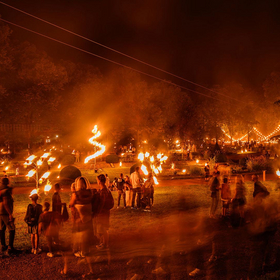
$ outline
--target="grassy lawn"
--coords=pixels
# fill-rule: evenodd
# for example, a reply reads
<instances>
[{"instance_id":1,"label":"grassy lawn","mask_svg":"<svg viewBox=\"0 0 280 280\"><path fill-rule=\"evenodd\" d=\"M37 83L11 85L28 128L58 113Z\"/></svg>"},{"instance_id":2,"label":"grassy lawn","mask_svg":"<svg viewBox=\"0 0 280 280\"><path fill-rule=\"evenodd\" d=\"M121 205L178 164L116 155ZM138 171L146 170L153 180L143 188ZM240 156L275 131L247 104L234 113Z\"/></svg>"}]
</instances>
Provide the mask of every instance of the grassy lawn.
<instances>
[{"instance_id":1,"label":"grassy lawn","mask_svg":"<svg viewBox=\"0 0 280 280\"><path fill-rule=\"evenodd\" d=\"M181 211L193 213L195 212L201 215L208 215L208 211L210 204L210 193L208 187L205 185L189 185L185 186L161 187L155 187L155 199L153 208L151 212L141 211L121 208L116 210L117 200L117 192L112 192L115 199L115 206L111 211L111 224L110 233L114 235L120 232L129 232L131 233L139 231L139 227L155 227L160 225L164 220L173 215L177 215ZM27 206L30 202L28 194L18 194L13 196L15 201L14 203L15 207L14 211L16 220L17 231L16 238L16 246L24 249L30 247L29 235L27 233L27 226L23 220L26 212ZM64 224L61 233L61 237L67 239L71 234L71 218L69 221ZM265 183L272 195L278 197L280 191L275 191L275 182L271 181ZM52 192L48 194L40 193L39 203L43 204L45 200L51 201ZM253 184L251 182L247 184L248 195L247 193L248 201L249 203L251 201L253 188ZM70 199L70 192L66 191L61 193L62 201L68 203ZM117 171L123 171L121 168ZM121 206L123 205L121 200Z\"/></svg>"}]
</instances>

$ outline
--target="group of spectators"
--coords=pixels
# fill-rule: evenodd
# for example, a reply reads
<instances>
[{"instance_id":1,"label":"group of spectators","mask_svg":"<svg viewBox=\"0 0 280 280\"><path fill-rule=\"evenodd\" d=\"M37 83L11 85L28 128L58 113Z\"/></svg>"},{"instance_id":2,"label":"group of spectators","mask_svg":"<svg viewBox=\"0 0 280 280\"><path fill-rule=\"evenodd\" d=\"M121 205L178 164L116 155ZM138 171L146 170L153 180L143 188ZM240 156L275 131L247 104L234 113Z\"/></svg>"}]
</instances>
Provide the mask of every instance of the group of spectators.
<instances>
[{"instance_id":1,"label":"group of spectators","mask_svg":"<svg viewBox=\"0 0 280 280\"><path fill-rule=\"evenodd\" d=\"M120 174L119 178L115 178L111 184L107 173L106 176L106 183L107 187L111 190L115 190L118 192L117 207L118 209L120 206L121 199L123 199L123 204L124 208L131 207L131 209L150 209L153 204L154 200L154 181L152 173L148 173L147 179L144 180L140 173L140 167L136 167L135 172L132 173L130 179L128 175L124 177L122 173Z\"/></svg>"}]
</instances>

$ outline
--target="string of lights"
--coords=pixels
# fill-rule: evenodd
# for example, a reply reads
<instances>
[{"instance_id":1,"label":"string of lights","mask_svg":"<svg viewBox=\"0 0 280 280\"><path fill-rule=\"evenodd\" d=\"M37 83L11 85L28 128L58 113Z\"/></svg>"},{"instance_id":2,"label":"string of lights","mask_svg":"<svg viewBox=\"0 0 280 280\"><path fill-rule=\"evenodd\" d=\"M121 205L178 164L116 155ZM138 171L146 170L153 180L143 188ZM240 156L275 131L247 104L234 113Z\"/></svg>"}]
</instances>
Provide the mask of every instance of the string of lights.
<instances>
[{"instance_id":1,"label":"string of lights","mask_svg":"<svg viewBox=\"0 0 280 280\"><path fill-rule=\"evenodd\" d=\"M145 65L162 72L192 84L209 91L225 97L239 102L240 103L245 103L235 98L216 91L208 88L204 86L186 79L182 77L155 66L149 63L143 61L134 57L112 48L79 34L67 29L53 23L34 15L10 5L1 1L0 0L0 4L4 5L10 8L27 15L38 20L48 24L57 28L64 31L81 38L95 44L126 57L133 60Z\"/></svg>"},{"instance_id":2,"label":"string of lights","mask_svg":"<svg viewBox=\"0 0 280 280\"><path fill-rule=\"evenodd\" d=\"M98 58L117 65L131 70L141 74L155 79L168 84L178 87L187 91L195 93L199 95L226 103L231 105L232 107L232 103L228 102L228 101L217 98L185 87L169 81L165 80L153 75L147 73L128 66L112 60L93 53L80 48L75 46L56 39L38 32L22 26L4 19L0 17L0 21L2 21L9 24L25 30L43 37L56 42L67 46L80 51L96 57Z\"/></svg>"}]
</instances>

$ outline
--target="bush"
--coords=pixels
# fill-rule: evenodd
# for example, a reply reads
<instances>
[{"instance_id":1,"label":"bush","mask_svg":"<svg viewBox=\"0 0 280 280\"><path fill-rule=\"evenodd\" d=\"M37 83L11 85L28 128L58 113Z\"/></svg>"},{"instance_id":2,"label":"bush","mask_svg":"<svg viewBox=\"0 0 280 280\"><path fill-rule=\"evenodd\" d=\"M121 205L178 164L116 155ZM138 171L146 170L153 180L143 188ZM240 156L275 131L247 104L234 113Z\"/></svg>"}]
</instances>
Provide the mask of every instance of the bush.
<instances>
[{"instance_id":1,"label":"bush","mask_svg":"<svg viewBox=\"0 0 280 280\"><path fill-rule=\"evenodd\" d=\"M117 155L113 154L109 155L107 155L106 158L106 163L119 163L119 157Z\"/></svg>"},{"instance_id":2,"label":"bush","mask_svg":"<svg viewBox=\"0 0 280 280\"><path fill-rule=\"evenodd\" d=\"M190 166L189 169L189 174L192 175L203 175L204 173L204 171L202 170L203 169L197 166Z\"/></svg>"},{"instance_id":3,"label":"bush","mask_svg":"<svg viewBox=\"0 0 280 280\"><path fill-rule=\"evenodd\" d=\"M67 155L63 157L62 161L62 165L71 165L75 163L75 157L72 155Z\"/></svg>"},{"instance_id":4,"label":"bush","mask_svg":"<svg viewBox=\"0 0 280 280\"><path fill-rule=\"evenodd\" d=\"M247 161L247 164L246 164L249 171L260 171L265 170L268 172L272 172L273 170L273 166L272 161L268 160L267 158L263 156L259 156L259 157L252 158Z\"/></svg>"}]
</instances>

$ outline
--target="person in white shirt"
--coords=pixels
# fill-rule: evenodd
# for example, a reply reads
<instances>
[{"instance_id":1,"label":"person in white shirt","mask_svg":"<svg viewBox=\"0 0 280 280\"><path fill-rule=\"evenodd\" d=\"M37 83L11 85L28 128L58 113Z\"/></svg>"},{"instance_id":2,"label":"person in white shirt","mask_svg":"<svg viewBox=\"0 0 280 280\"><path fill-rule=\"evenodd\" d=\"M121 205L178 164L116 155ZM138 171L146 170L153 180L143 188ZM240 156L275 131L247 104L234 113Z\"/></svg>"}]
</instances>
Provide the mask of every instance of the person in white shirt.
<instances>
[{"instance_id":1,"label":"person in white shirt","mask_svg":"<svg viewBox=\"0 0 280 280\"><path fill-rule=\"evenodd\" d=\"M131 181L133 194L132 199L131 208L134 209L135 209L135 203L136 193L137 195L137 208L140 208L141 193L142 179L140 173L140 168L138 165L135 169L135 172L132 173L130 179Z\"/></svg>"}]
</instances>

